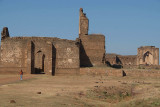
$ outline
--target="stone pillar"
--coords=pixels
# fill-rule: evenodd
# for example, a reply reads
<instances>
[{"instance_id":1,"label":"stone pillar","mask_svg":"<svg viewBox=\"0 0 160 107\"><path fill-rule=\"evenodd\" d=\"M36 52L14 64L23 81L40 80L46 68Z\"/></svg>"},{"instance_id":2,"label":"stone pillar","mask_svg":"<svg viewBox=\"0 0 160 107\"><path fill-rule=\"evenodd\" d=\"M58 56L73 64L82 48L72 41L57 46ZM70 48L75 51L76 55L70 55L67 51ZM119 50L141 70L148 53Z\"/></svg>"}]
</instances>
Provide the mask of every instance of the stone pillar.
<instances>
[{"instance_id":1,"label":"stone pillar","mask_svg":"<svg viewBox=\"0 0 160 107\"><path fill-rule=\"evenodd\" d=\"M27 47L27 73L31 73L31 42L28 42Z\"/></svg>"},{"instance_id":2,"label":"stone pillar","mask_svg":"<svg viewBox=\"0 0 160 107\"><path fill-rule=\"evenodd\" d=\"M88 17L87 19L85 12L84 14L83 12L83 8L80 8L79 22L79 36L84 35L88 35L89 23Z\"/></svg>"},{"instance_id":3,"label":"stone pillar","mask_svg":"<svg viewBox=\"0 0 160 107\"><path fill-rule=\"evenodd\" d=\"M53 46L52 42L47 42L46 48L47 52L43 55L45 55L44 68L44 72L47 74L52 75L52 61L53 57L52 56Z\"/></svg>"},{"instance_id":4,"label":"stone pillar","mask_svg":"<svg viewBox=\"0 0 160 107\"><path fill-rule=\"evenodd\" d=\"M34 62L35 60L34 52L35 48L34 43L31 41L29 41L27 45L27 73L34 74L35 74Z\"/></svg>"}]
</instances>

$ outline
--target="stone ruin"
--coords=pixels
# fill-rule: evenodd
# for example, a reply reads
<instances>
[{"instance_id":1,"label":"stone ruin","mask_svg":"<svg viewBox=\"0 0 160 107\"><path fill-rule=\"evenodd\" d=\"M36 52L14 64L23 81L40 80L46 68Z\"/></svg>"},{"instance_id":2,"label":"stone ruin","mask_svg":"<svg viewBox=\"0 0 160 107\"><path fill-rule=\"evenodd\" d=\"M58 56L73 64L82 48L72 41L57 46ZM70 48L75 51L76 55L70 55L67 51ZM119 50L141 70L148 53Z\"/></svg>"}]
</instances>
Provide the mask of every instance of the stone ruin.
<instances>
[{"instance_id":1,"label":"stone ruin","mask_svg":"<svg viewBox=\"0 0 160 107\"><path fill-rule=\"evenodd\" d=\"M83 10L84 9L80 8L79 29L79 34L80 50L80 66L82 67L86 67L90 66L90 67L104 64L105 56L105 36L100 34L92 34L88 35L89 23L88 17L87 19L85 12L84 14L83 11Z\"/></svg>"},{"instance_id":2,"label":"stone ruin","mask_svg":"<svg viewBox=\"0 0 160 107\"><path fill-rule=\"evenodd\" d=\"M158 66L159 64L159 48L157 48L154 46L143 46L139 48L138 47L137 54L138 55L131 55L125 56L114 54L106 54L106 64L108 64L110 66L116 65L129 66L145 65L150 66Z\"/></svg>"},{"instance_id":3,"label":"stone ruin","mask_svg":"<svg viewBox=\"0 0 160 107\"><path fill-rule=\"evenodd\" d=\"M105 52L105 36L100 34L92 34L88 35L89 24L89 20L88 19L84 13L82 8L80 8L79 29L79 36L80 37L75 40L70 40L62 39L51 37L11 37L9 36L9 32L7 27L4 27L1 34L1 42L0 69L0 73L16 73L20 71L21 69L25 72L23 73L34 74L41 74L43 73L53 75L75 74L79 74L80 67L85 67L100 66L104 64Z\"/></svg>"},{"instance_id":4,"label":"stone ruin","mask_svg":"<svg viewBox=\"0 0 160 107\"><path fill-rule=\"evenodd\" d=\"M154 46L143 46L139 48L138 47L137 61L137 65L143 64L148 65L159 65L159 48L157 48Z\"/></svg>"},{"instance_id":5,"label":"stone ruin","mask_svg":"<svg viewBox=\"0 0 160 107\"><path fill-rule=\"evenodd\" d=\"M118 68L122 68L124 66L150 65L159 65L159 49L154 46L145 46L138 48L138 52L137 55L132 55L124 56L116 54L105 54L105 36L101 34L88 34L89 26L89 20L83 10L84 9L80 8L79 13L79 37L75 40L60 39L55 37L10 37L9 32L7 27L4 27L1 33L1 38L0 61L0 73L6 73L10 74L19 72L22 69L24 73L33 74L47 74L54 75L75 74L79 74L85 70L81 68L86 67L101 66L106 64L112 67Z\"/></svg>"}]
</instances>

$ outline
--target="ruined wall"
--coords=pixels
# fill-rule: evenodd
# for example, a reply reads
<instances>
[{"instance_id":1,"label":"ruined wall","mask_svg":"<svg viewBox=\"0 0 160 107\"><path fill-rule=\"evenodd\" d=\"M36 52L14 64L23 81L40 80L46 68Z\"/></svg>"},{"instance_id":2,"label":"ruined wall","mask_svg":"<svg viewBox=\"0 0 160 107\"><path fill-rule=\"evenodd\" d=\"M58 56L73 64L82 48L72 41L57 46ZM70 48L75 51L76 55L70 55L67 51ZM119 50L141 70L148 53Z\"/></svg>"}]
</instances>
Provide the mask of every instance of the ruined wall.
<instances>
[{"instance_id":1,"label":"ruined wall","mask_svg":"<svg viewBox=\"0 0 160 107\"><path fill-rule=\"evenodd\" d=\"M136 57L137 59L136 55L129 55L127 56L118 56L118 57L124 66L125 65L136 65Z\"/></svg>"},{"instance_id":2,"label":"ruined wall","mask_svg":"<svg viewBox=\"0 0 160 107\"><path fill-rule=\"evenodd\" d=\"M119 56L116 54L106 54L105 59L105 63L109 66L116 64L117 64L116 60L116 56Z\"/></svg>"},{"instance_id":3,"label":"ruined wall","mask_svg":"<svg viewBox=\"0 0 160 107\"><path fill-rule=\"evenodd\" d=\"M31 73L38 73L43 72L45 73L52 72L52 41L56 40L58 40L54 38L50 39L48 38L30 37L15 37L11 38L7 38L1 41L1 67L8 67L19 68L24 69L24 72Z\"/></svg>"},{"instance_id":4,"label":"ruined wall","mask_svg":"<svg viewBox=\"0 0 160 107\"><path fill-rule=\"evenodd\" d=\"M32 73L47 73L51 74L52 72L52 42L48 41L47 43L45 39L40 39L38 40L32 40L33 45L34 49L35 50L31 50L33 51L33 55L34 65L35 71Z\"/></svg>"},{"instance_id":5,"label":"ruined wall","mask_svg":"<svg viewBox=\"0 0 160 107\"><path fill-rule=\"evenodd\" d=\"M135 55L129 55L125 56L114 54L106 54L106 62L105 60L106 64L111 65L119 64L124 66L127 65L138 65L136 64L137 62L137 56Z\"/></svg>"},{"instance_id":6,"label":"ruined wall","mask_svg":"<svg viewBox=\"0 0 160 107\"><path fill-rule=\"evenodd\" d=\"M143 46L139 48L138 47L137 54L137 65L143 64L148 65L159 65L159 48L157 48L154 46Z\"/></svg>"},{"instance_id":7,"label":"ruined wall","mask_svg":"<svg viewBox=\"0 0 160 107\"><path fill-rule=\"evenodd\" d=\"M160 70L156 69L116 69L104 67L105 68L100 67L96 67L94 68L80 68L80 74L83 75L87 75L85 74L90 75L99 75L103 76L103 75L107 76L122 77L124 74L124 72L126 76L133 77L152 77L159 78L160 76Z\"/></svg>"},{"instance_id":8,"label":"ruined wall","mask_svg":"<svg viewBox=\"0 0 160 107\"><path fill-rule=\"evenodd\" d=\"M80 41L81 39L80 52L80 64L82 67L89 66L98 66L103 64L103 60L105 53L105 39L104 35L96 34L93 34L89 35L81 36Z\"/></svg>"},{"instance_id":9,"label":"ruined wall","mask_svg":"<svg viewBox=\"0 0 160 107\"><path fill-rule=\"evenodd\" d=\"M25 73L30 73L34 74L43 73L54 75L55 75L56 71L58 74L63 73L70 73L71 71L76 74L79 68L79 47L75 44L78 42L74 41L66 40L56 38L36 37L14 37L12 38L5 38L1 43L1 58L0 71L2 71L2 67L14 68L13 72L19 72L21 68ZM69 72L65 70L65 69L69 70Z\"/></svg>"},{"instance_id":10,"label":"ruined wall","mask_svg":"<svg viewBox=\"0 0 160 107\"><path fill-rule=\"evenodd\" d=\"M137 53L137 55L133 55L125 56L114 54L106 54L106 64L111 65L117 64L126 65L159 65L159 48L157 48L154 46L145 46L138 48Z\"/></svg>"},{"instance_id":11,"label":"ruined wall","mask_svg":"<svg viewBox=\"0 0 160 107\"><path fill-rule=\"evenodd\" d=\"M24 70L25 71L26 71L27 65L27 49L28 51L27 44L28 42L24 40L13 40L9 38L6 39L1 41L1 62L0 66L3 67L11 67L16 69L17 67L17 69L20 68Z\"/></svg>"},{"instance_id":12,"label":"ruined wall","mask_svg":"<svg viewBox=\"0 0 160 107\"><path fill-rule=\"evenodd\" d=\"M55 44L56 52L56 66L55 73L56 75L65 74L78 74L79 72L79 66L80 68L79 59L79 47L76 43L75 41L74 41L63 40L59 41L55 43L53 44Z\"/></svg>"}]
</instances>

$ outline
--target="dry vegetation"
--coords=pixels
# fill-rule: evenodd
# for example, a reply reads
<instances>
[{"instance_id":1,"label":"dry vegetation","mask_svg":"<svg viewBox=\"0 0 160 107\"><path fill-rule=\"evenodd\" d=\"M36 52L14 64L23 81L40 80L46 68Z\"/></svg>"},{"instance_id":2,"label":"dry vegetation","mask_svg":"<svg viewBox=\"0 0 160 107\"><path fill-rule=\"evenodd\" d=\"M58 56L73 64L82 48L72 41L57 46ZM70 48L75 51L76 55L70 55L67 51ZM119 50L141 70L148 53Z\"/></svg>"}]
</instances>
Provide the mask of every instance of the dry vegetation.
<instances>
[{"instance_id":1,"label":"dry vegetation","mask_svg":"<svg viewBox=\"0 0 160 107\"><path fill-rule=\"evenodd\" d=\"M60 76L38 75L24 75L24 80L20 81L18 75L0 75L0 107L110 107L115 107L113 106L120 107L149 107L160 106L160 78L138 77L139 78L133 77L117 77L99 76L93 75L87 76L89 75L81 76Z\"/></svg>"}]
</instances>

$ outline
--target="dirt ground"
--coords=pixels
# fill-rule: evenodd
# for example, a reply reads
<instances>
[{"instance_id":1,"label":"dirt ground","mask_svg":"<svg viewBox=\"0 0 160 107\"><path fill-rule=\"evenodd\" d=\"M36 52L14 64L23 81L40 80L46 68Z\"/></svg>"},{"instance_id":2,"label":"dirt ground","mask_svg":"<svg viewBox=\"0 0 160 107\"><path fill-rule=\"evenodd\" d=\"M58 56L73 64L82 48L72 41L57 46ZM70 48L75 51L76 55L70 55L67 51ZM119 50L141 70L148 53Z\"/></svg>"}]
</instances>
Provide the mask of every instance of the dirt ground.
<instances>
[{"instance_id":1,"label":"dirt ground","mask_svg":"<svg viewBox=\"0 0 160 107\"><path fill-rule=\"evenodd\" d=\"M160 78L138 77L139 78L133 77L116 77L96 75L62 76L53 76L42 74L37 75L24 75L24 80L21 81L19 75L0 75L0 107L155 107L160 107Z\"/></svg>"}]
</instances>

